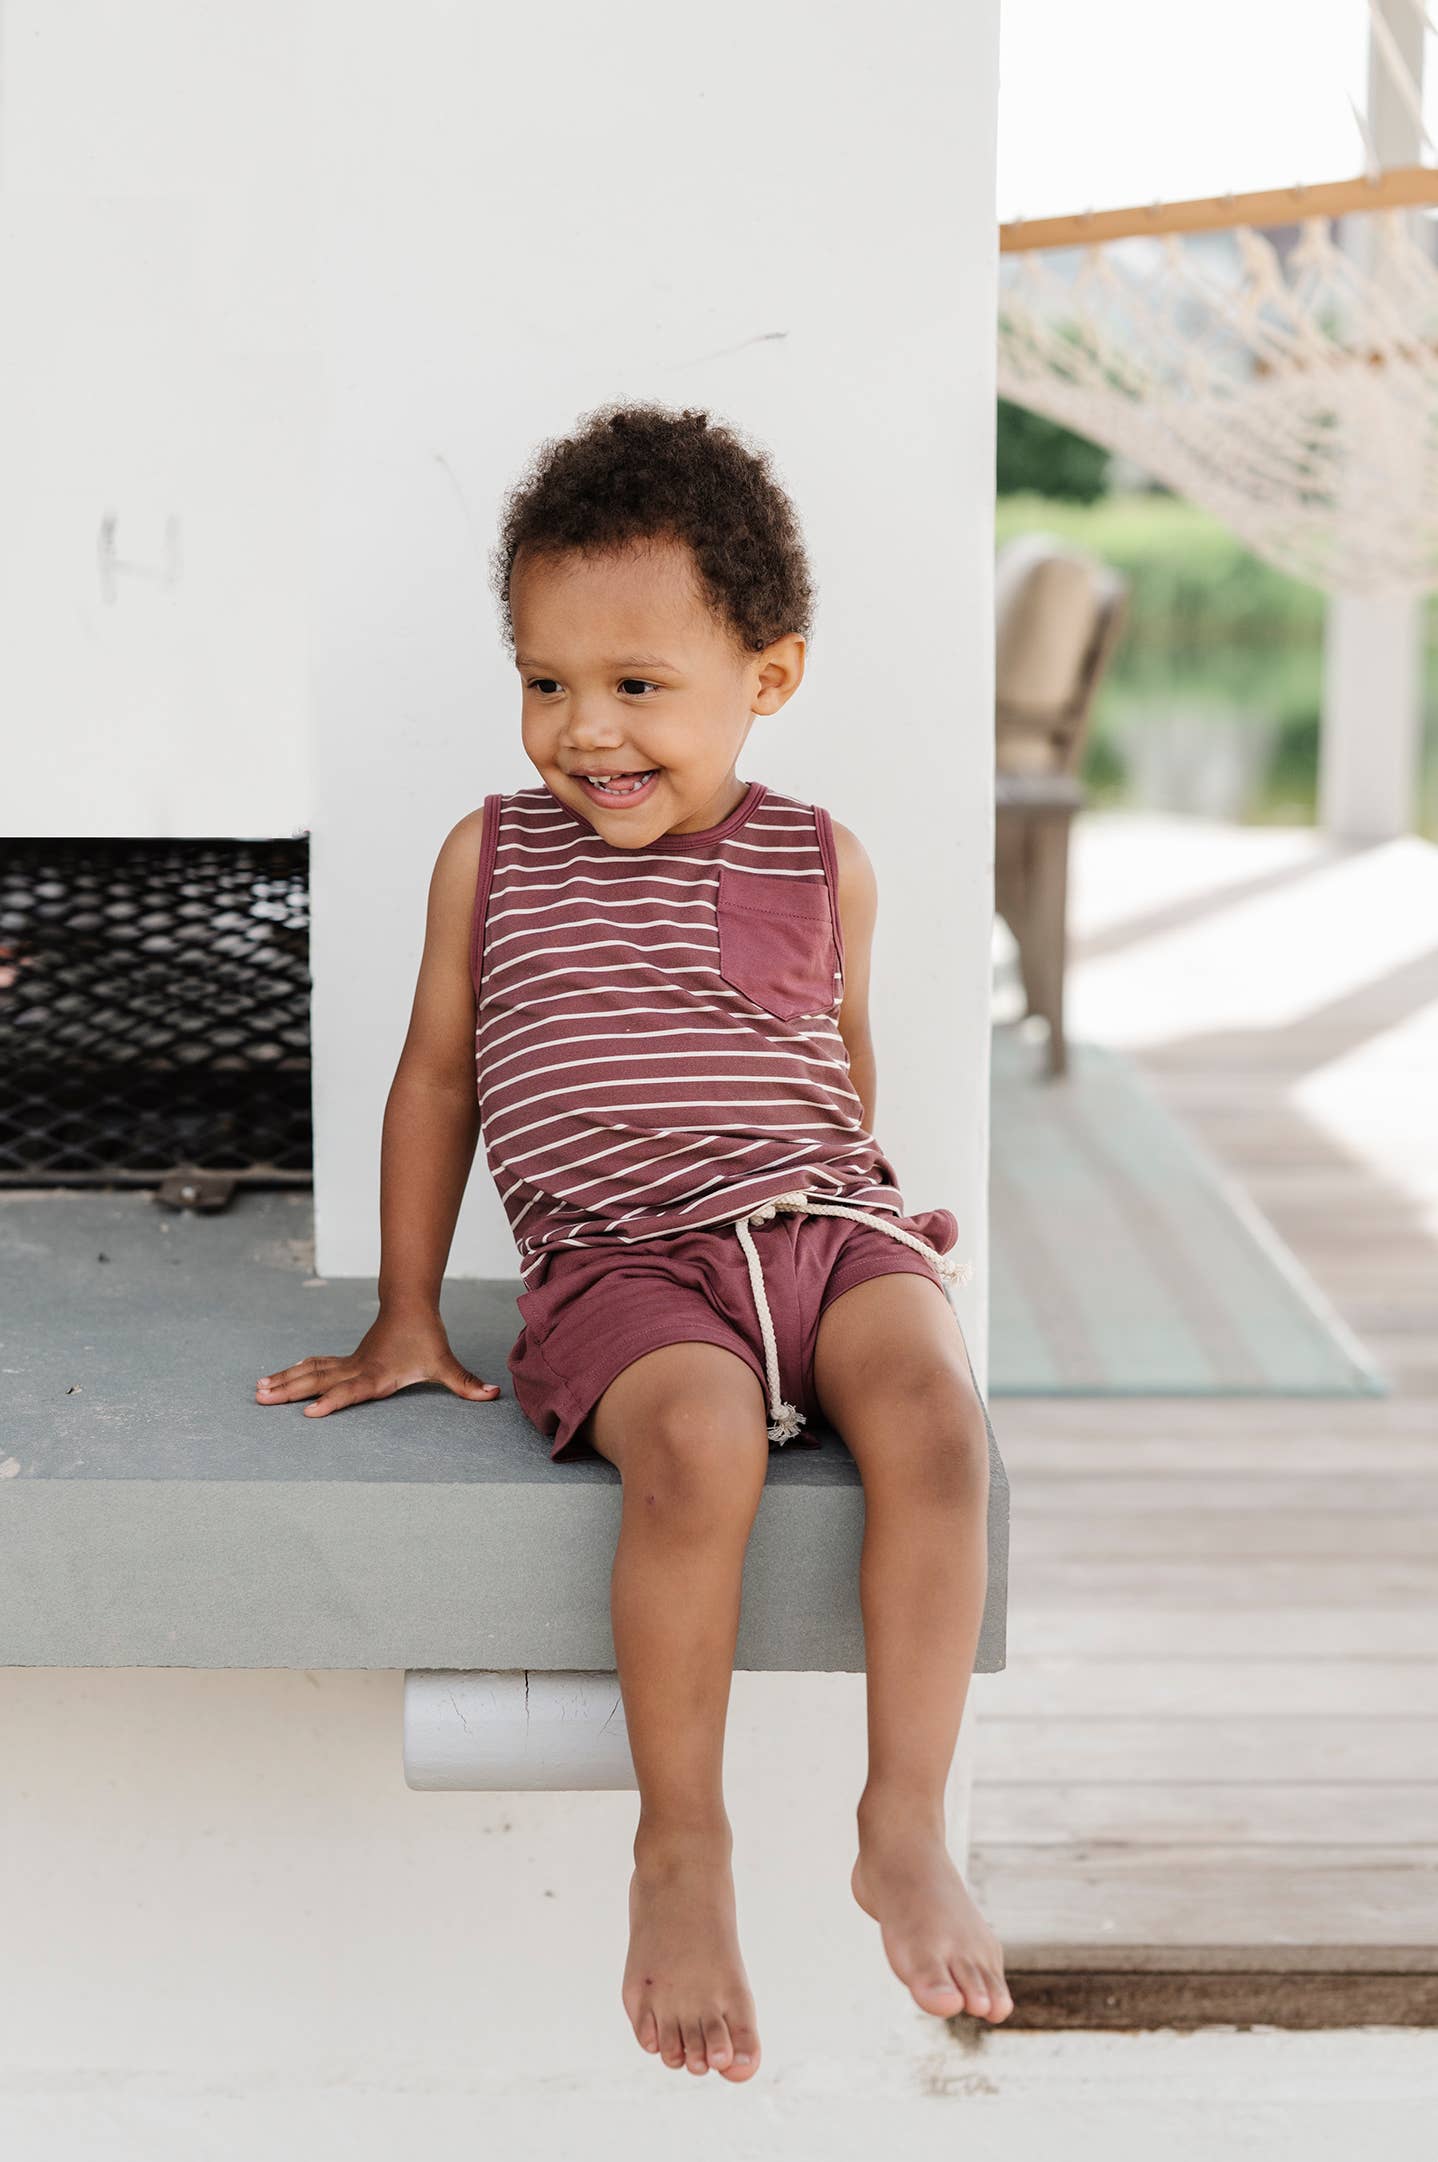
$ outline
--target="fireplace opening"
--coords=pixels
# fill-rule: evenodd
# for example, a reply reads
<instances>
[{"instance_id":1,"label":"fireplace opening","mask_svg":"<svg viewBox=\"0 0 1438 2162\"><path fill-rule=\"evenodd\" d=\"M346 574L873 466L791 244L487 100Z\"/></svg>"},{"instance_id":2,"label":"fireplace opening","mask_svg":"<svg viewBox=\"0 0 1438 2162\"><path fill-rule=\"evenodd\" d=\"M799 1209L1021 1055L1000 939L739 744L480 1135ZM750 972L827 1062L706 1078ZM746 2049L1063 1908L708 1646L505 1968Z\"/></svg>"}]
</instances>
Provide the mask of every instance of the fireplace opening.
<instances>
[{"instance_id":1,"label":"fireplace opening","mask_svg":"<svg viewBox=\"0 0 1438 2162\"><path fill-rule=\"evenodd\" d=\"M0 1186L158 1186L161 1198L192 1205L220 1206L235 1185L306 1186L312 1182L308 833L285 839L20 839L0 849Z\"/></svg>"}]
</instances>

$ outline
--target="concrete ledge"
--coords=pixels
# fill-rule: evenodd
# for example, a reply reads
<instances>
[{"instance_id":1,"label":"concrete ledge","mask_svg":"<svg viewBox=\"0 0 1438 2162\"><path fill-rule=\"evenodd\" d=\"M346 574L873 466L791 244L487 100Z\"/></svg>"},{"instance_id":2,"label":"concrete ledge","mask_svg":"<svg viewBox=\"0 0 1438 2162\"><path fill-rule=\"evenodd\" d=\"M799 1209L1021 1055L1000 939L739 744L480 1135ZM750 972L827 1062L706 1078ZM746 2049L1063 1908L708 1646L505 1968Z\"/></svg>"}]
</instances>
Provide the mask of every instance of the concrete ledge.
<instances>
[{"instance_id":1,"label":"concrete ledge","mask_svg":"<svg viewBox=\"0 0 1438 2162\"><path fill-rule=\"evenodd\" d=\"M142 1191L0 1193L0 1666L609 1669L615 1664L607 1595L620 1509L619 1473L601 1457L559 1465L514 1400L504 1357L519 1331L518 1279L448 1281L444 1319L459 1358L506 1392L492 1404L471 1404L430 1385L313 1421L300 1407L255 1404L254 1378L313 1352L350 1350L375 1316L374 1279L313 1279L309 1193L241 1190L226 1211L200 1215L162 1210ZM738 1669L862 1672L864 1647L856 1581L864 1506L856 1466L830 1427L821 1450L775 1452L746 1560ZM976 1672L1005 1666L1008 1481L991 1437L988 1594Z\"/></svg>"}]
</instances>

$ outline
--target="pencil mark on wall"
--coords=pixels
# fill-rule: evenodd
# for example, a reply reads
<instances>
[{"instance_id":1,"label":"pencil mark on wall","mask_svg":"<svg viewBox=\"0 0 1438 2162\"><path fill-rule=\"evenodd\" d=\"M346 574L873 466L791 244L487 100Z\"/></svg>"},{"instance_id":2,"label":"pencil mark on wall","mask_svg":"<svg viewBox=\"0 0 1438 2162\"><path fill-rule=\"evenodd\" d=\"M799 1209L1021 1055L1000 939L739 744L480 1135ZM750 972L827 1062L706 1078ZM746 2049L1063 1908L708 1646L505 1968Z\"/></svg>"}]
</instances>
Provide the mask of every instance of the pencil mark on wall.
<instances>
[{"instance_id":1,"label":"pencil mark on wall","mask_svg":"<svg viewBox=\"0 0 1438 2162\"><path fill-rule=\"evenodd\" d=\"M466 495L458 477L445 455L439 449L434 449L431 455L447 476L459 506L477 559L483 564L487 561L485 549L477 530Z\"/></svg>"},{"instance_id":2,"label":"pencil mark on wall","mask_svg":"<svg viewBox=\"0 0 1438 2162\"><path fill-rule=\"evenodd\" d=\"M669 373L676 369L693 366L738 352L758 343L781 341L789 336L788 330L776 330L741 340L732 345L705 353L688 360L669 364Z\"/></svg>"},{"instance_id":3,"label":"pencil mark on wall","mask_svg":"<svg viewBox=\"0 0 1438 2162\"><path fill-rule=\"evenodd\" d=\"M178 584L181 573L181 523L177 514L170 513L165 520L162 561L158 564L124 558L119 555L116 543L118 512L110 510L103 513L97 538L97 560L101 597L106 605L113 605L118 598L118 580L125 576L158 583L163 590L171 590Z\"/></svg>"}]
</instances>

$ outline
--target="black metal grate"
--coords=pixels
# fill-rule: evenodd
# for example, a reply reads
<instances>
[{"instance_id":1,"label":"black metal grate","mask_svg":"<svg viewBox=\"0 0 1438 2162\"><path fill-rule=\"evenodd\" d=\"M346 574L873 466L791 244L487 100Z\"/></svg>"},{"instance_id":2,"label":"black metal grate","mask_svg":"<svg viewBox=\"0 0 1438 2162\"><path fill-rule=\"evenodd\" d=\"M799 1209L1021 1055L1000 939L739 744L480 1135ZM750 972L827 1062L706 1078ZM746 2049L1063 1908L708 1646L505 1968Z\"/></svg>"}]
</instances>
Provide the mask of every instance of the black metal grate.
<instances>
[{"instance_id":1,"label":"black metal grate","mask_svg":"<svg viewBox=\"0 0 1438 2162\"><path fill-rule=\"evenodd\" d=\"M5 842L0 859L0 1184L150 1183L178 1169L205 1170L258 1183L308 1183L312 1173L308 871L308 837L283 840L30 839Z\"/></svg>"}]
</instances>

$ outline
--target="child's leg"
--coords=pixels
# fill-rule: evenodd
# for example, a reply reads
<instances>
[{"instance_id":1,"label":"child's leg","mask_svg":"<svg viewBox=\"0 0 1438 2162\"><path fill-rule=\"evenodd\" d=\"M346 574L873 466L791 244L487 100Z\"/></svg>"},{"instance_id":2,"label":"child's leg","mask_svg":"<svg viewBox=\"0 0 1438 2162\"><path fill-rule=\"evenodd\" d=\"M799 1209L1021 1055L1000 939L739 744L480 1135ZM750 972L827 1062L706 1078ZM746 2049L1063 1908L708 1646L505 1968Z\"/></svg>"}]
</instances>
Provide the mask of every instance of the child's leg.
<instances>
[{"instance_id":1,"label":"child's leg","mask_svg":"<svg viewBox=\"0 0 1438 2162\"><path fill-rule=\"evenodd\" d=\"M861 1905L880 1922L890 1962L924 2009L947 2016L964 2009L996 2021L1011 2011L1000 1946L967 1893L945 1845L944 1797L981 1627L987 1579L988 1440L986 1423L956 1323L941 1286L930 1277L904 1272L874 1277L841 1293L821 1316L814 1356L815 1393L859 1465L866 1500L860 1580L866 1654L869 1770L858 1813L860 1851L852 1885Z\"/></svg>"},{"instance_id":2,"label":"child's leg","mask_svg":"<svg viewBox=\"0 0 1438 2162\"><path fill-rule=\"evenodd\" d=\"M622 1995L638 2039L671 2066L746 2080L757 2068L759 2052L753 2005L738 1945L730 1860L732 1842L722 1789L723 1741L738 1625L744 1552L766 1475L769 1449L763 1394L755 1372L733 1353L714 1344L682 1342L632 1361L606 1390L581 1433L622 1472L622 1516L611 1586L612 1625L627 1726L641 1798L630 1899L631 1939Z\"/></svg>"}]
</instances>

